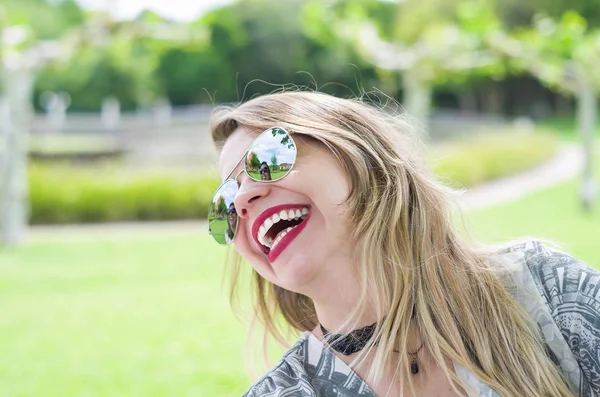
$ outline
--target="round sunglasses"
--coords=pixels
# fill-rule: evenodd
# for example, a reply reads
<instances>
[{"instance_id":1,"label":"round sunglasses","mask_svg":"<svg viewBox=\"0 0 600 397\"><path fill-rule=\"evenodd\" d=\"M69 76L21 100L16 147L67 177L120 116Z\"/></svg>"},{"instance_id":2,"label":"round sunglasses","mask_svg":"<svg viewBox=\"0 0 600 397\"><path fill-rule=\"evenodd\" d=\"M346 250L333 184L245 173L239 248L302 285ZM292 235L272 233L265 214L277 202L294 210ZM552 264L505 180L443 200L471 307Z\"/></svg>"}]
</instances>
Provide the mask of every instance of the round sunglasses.
<instances>
[{"instance_id":1,"label":"round sunglasses","mask_svg":"<svg viewBox=\"0 0 600 397\"><path fill-rule=\"evenodd\" d=\"M230 178L239 164L243 161L244 165L244 172L254 181L267 183L277 181L287 176L295 164L297 153L297 147L291 135L285 129L278 127L272 127L261 133L252 143L247 151L224 181L215 192L208 209L208 220L209 232L220 245L227 245L233 243L238 227L238 216L234 201L239 189L238 180Z\"/></svg>"}]
</instances>

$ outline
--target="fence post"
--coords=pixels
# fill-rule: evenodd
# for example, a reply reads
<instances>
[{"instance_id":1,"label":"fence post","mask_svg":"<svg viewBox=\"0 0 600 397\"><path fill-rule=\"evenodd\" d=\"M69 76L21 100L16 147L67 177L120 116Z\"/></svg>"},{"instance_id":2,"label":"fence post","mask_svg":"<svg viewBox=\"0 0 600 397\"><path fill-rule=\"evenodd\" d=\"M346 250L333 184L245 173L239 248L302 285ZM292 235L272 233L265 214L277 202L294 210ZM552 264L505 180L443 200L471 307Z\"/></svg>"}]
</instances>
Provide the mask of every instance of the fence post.
<instances>
[{"instance_id":1,"label":"fence post","mask_svg":"<svg viewBox=\"0 0 600 397\"><path fill-rule=\"evenodd\" d=\"M0 234L3 243L7 245L17 245L24 242L28 223L29 211L27 167L28 140L29 124L31 120L31 96L34 80L33 72L27 68L15 69L4 67L2 71L3 84L5 97L1 106L0 118L5 142L4 164L2 170L2 186L0 190Z\"/></svg>"},{"instance_id":2,"label":"fence post","mask_svg":"<svg viewBox=\"0 0 600 397\"><path fill-rule=\"evenodd\" d=\"M586 211L591 212L595 194L595 187L592 175L592 163L595 131L596 125L597 101L596 92L592 83L582 80L579 85L577 94L579 103L577 115L578 129L581 134L584 156L584 168L583 177L580 194L583 206Z\"/></svg>"},{"instance_id":3,"label":"fence post","mask_svg":"<svg viewBox=\"0 0 600 397\"><path fill-rule=\"evenodd\" d=\"M105 98L102 103L101 118L102 124L106 130L115 130L119 128L120 123L121 119L120 104L119 100L115 97L110 96Z\"/></svg>"}]
</instances>

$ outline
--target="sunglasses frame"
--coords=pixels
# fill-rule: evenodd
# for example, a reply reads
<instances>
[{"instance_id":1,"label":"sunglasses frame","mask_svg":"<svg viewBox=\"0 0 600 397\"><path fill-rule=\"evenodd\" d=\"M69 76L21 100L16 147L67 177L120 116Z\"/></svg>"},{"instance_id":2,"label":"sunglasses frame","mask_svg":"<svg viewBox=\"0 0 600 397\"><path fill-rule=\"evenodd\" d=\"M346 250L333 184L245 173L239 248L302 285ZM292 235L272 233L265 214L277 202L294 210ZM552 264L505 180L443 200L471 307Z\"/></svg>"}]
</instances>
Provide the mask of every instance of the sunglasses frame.
<instances>
[{"instance_id":1,"label":"sunglasses frame","mask_svg":"<svg viewBox=\"0 0 600 397\"><path fill-rule=\"evenodd\" d=\"M239 192L239 184L237 179L242 172L246 173L251 180L261 183L270 183L277 182L286 177L294 167L296 163L296 159L294 161L291 166L283 176L275 180L258 180L250 175L247 169L247 161L245 161L252 147L262 136L275 129L283 130L289 137L296 150L296 157L298 152L297 144L294 140L291 132L284 128L275 126L277 127L270 127L259 134L252 142L240 160L236 164L232 170L215 191L211 200L211 204L212 204L217 193L224 186L231 181L235 182ZM209 230L209 234L213 236L214 240L220 245L226 246L231 244L235 238L239 226L239 222L236 222L235 230L233 232L233 237L229 243L221 243L215 238L210 229L210 220L208 224ZM242 161L244 164L243 169L237 174L235 178L231 178L235 170ZM236 209L236 216L239 221L239 216ZM210 215L210 204L208 214Z\"/></svg>"}]
</instances>

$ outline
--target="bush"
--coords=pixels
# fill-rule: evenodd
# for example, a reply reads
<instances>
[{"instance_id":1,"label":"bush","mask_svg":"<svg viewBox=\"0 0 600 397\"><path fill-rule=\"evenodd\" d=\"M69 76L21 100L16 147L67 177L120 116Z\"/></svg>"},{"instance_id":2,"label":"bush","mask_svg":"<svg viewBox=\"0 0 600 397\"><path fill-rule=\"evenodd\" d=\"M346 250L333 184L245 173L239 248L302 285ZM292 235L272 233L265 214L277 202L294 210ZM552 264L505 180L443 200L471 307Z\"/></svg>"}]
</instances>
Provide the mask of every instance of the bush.
<instances>
[{"instance_id":1,"label":"bush","mask_svg":"<svg viewBox=\"0 0 600 397\"><path fill-rule=\"evenodd\" d=\"M553 135L539 133L527 135L509 133L507 134L489 134L478 136L469 141L465 140L444 145L435 149L429 159L433 169L444 181L453 186L458 185L469 187L485 181L491 180L510 175L529 169L551 158L556 152L559 142Z\"/></svg>"},{"instance_id":2,"label":"bush","mask_svg":"<svg viewBox=\"0 0 600 397\"><path fill-rule=\"evenodd\" d=\"M31 223L37 224L190 219L204 219L212 196L219 184L218 177L210 175L179 175L172 172L137 172L112 166L75 168L66 164L53 165L49 163L32 164L29 168L31 208ZM557 139L544 135L519 136L512 134L499 136L489 135L466 141L449 144L434 149L430 162L437 173L452 184L471 186L483 181L509 175L539 164L552 156L557 148Z\"/></svg>"},{"instance_id":3,"label":"bush","mask_svg":"<svg viewBox=\"0 0 600 397\"><path fill-rule=\"evenodd\" d=\"M31 224L103 222L151 220L201 219L206 217L208 206L214 192L218 186L217 178L210 176L178 176L167 173L139 173L120 171L115 168L87 169L74 169L65 165L57 166L37 164L29 167L31 209Z\"/></svg>"}]
</instances>

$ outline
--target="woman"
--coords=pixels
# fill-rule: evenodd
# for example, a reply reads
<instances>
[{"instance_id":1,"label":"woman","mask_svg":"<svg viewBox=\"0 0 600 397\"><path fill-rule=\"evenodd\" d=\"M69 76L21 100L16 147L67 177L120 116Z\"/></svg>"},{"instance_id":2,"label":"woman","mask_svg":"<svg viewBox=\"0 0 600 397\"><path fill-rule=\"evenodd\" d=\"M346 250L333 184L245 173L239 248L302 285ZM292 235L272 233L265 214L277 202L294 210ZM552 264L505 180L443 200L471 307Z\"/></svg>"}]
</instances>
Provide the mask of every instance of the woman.
<instances>
[{"instance_id":1,"label":"woman","mask_svg":"<svg viewBox=\"0 0 600 397\"><path fill-rule=\"evenodd\" d=\"M272 180L270 169L267 163L263 161L260 165L259 171L261 178L261 180L265 181L269 181Z\"/></svg>"},{"instance_id":2,"label":"woman","mask_svg":"<svg viewBox=\"0 0 600 397\"><path fill-rule=\"evenodd\" d=\"M599 342L600 338L600 275L584 264L537 241L516 242L501 248L476 246L462 238L452 224L449 207L452 192L434 178L415 153L407 123L363 103L310 92L289 92L258 97L237 107L216 109L211 120L212 137L220 153L219 166L224 183L219 190L235 190L233 201L239 219L234 239L235 250L252 266L256 297L256 314L271 335L283 341L279 319L284 318L286 326L303 334L277 365L251 387L245 396L593 396L600 392ZM282 163L291 164L287 172L267 183L245 173L246 155L264 147Z\"/></svg>"}]
</instances>

